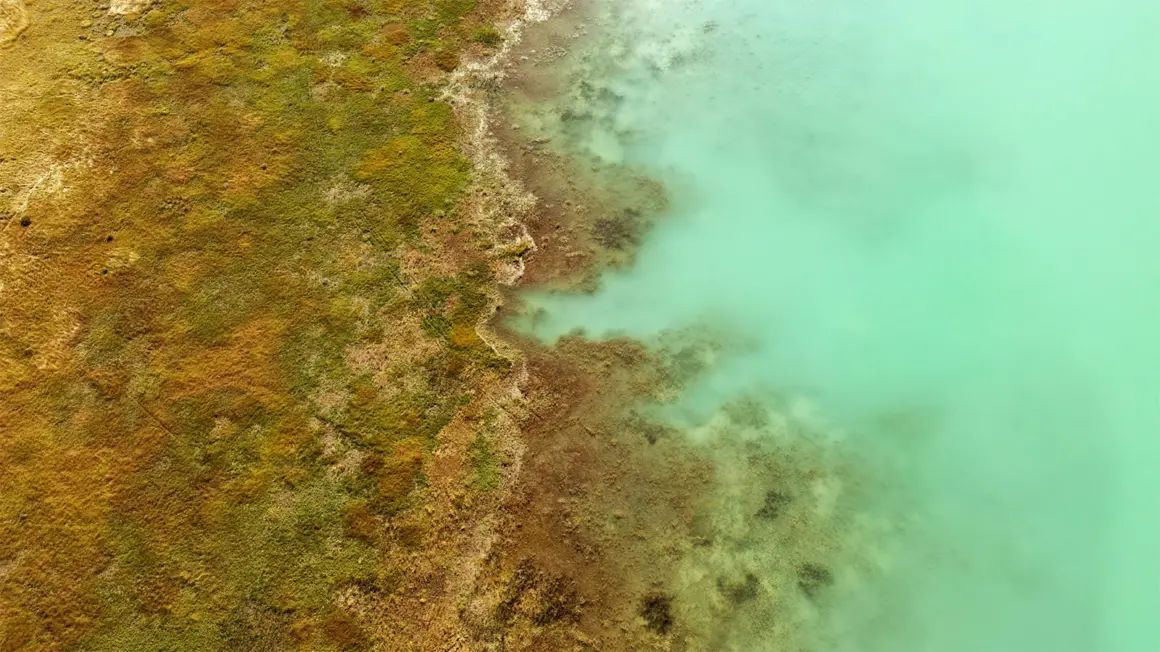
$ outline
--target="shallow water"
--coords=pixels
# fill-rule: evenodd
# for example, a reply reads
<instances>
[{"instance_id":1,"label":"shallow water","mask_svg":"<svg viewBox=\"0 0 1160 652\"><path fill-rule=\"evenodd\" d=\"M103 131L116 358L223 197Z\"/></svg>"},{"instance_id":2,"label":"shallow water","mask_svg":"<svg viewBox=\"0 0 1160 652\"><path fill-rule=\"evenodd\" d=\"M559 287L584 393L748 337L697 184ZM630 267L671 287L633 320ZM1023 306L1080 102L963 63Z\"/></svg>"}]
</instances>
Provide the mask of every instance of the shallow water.
<instances>
[{"instance_id":1,"label":"shallow water","mask_svg":"<svg viewBox=\"0 0 1160 652\"><path fill-rule=\"evenodd\" d=\"M808 634L812 649L897 652L1137 651L1160 649L1160 561L1160 332L1160 191L1160 123L1160 6L1147 0L996 1L716 0L682 2L608 1L588 69L602 89L587 122L567 127L566 147L640 167L668 184L673 206L646 239L632 269L607 273L594 295L529 294L538 313L523 326L547 340L578 328L595 338L624 334L654 342L664 332L693 328L729 343L715 365L668 409L669 419L700 424L721 405L743 396L805 397L843 447L879 484L859 488L859 509L891 518L891 535L873 545L877 571L836 592ZM773 649L759 627L730 649Z\"/></svg>"}]
</instances>

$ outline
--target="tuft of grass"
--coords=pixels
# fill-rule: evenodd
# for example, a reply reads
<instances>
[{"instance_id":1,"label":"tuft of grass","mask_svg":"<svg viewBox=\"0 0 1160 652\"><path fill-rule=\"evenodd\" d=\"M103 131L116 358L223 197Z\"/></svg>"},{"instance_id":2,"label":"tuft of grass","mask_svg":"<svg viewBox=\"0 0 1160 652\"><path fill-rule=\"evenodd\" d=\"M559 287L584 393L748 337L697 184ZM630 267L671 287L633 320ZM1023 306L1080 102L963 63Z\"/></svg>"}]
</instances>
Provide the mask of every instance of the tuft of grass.
<instances>
[{"instance_id":1,"label":"tuft of grass","mask_svg":"<svg viewBox=\"0 0 1160 652\"><path fill-rule=\"evenodd\" d=\"M489 439L480 432L469 446L468 455L474 473L469 484L474 488L481 491L491 491L498 488L501 477L498 457Z\"/></svg>"},{"instance_id":2,"label":"tuft of grass","mask_svg":"<svg viewBox=\"0 0 1160 652\"><path fill-rule=\"evenodd\" d=\"M495 28L490 26L484 26L477 29L474 35L473 39L477 42L491 48L499 47L503 43L503 38Z\"/></svg>"},{"instance_id":3,"label":"tuft of grass","mask_svg":"<svg viewBox=\"0 0 1160 652\"><path fill-rule=\"evenodd\" d=\"M460 21L473 11L476 5L476 0L434 0L435 8L441 24L448 25L456 23Z\"/></svg>"}]
</instances>

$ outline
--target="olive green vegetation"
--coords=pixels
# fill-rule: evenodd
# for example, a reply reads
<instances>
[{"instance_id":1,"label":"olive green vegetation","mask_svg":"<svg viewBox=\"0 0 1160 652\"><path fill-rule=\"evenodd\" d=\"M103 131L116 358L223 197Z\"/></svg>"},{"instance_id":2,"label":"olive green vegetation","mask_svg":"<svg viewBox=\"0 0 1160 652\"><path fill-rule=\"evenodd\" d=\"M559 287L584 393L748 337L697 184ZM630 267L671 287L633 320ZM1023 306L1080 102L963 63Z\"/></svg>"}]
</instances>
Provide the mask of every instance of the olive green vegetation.
<instances>
[{"instance_id":1,"label":"olive green vegetation","mask_svg":"<svg viewBox=\"0 0 1160 652\"><path fill-rule=\"evenodd\" d=\"M501 477L499 465L499 459L491 442L484 434L480 432L472 442L469 449L469 457L474 471L471 483L473 487L484 490L492 490L497 488Z\"/></svg>"},{"instance_id":2,"label":"olive green vegetation","mask_svg":"<svg viewBox=\"0 0 1160 652\"><path fill-rule=\"evenodd\" d=\"M492 278L483 253L455 253L429 232L453 224L472 170L455 145L460 133L450 106L438 99L439 80L470 43L499 43L471 0L171 0L121 19L87 6L46 1L62 20L34 28L0 58L0 76L24 87L19 127L0 132L1 224L8 257L1 268L5 301L0 329L0 584L0 650L69 648L82 650L359 649L373 645L377 632L343 595L390 596L407 577L395 551L421 544L423 532L394 522L423 502L424 468L444 429L481 383L506 373L508 365L476 335ZM14 200L47 160L64 166L68 192L35 194L22 209ZM498 484L494 450L479 438L466 465L472 487L487 491ZM20 54L34 36L53 46Z\"/></svg>"},{"instance_id":3,"label":"olive green vegetation","mask_svg":"<svg viewBox=\"0 0 1160 652\"><path fill-rule=\"evenodd\" d=\"M502 36L493 27L485 26L477 30L475 34L475 40L489 47L498 47L503 41Z\"/></svg>"}]
</instances>

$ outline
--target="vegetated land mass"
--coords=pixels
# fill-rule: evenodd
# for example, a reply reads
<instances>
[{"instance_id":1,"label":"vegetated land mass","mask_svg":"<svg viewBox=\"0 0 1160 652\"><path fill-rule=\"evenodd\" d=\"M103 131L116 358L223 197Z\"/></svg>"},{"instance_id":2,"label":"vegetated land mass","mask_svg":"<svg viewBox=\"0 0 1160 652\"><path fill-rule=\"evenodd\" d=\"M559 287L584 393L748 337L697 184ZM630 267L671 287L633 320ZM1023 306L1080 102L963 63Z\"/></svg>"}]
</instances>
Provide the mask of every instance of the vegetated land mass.
<instances>
[{"instance_id":1,"label":"vegetated land mass","mask_svg":"<svg viewBox=\"0 0 1160 652\"><path fill-rule=\"evenodd\" d=\"M0 455L0 650L398 649L454 615L454 607L430 609L447 595L473 519L492 500L505 456L495 437L504 411L482 399L512 365L478 335L476 326L491 309L498 236L464 215L473 169L457 145L462 128L439 90L462 56L483 57L502 42L492 23L499 9L474 0L35 0L0 0Z\"/></svg>"}]
</instances>

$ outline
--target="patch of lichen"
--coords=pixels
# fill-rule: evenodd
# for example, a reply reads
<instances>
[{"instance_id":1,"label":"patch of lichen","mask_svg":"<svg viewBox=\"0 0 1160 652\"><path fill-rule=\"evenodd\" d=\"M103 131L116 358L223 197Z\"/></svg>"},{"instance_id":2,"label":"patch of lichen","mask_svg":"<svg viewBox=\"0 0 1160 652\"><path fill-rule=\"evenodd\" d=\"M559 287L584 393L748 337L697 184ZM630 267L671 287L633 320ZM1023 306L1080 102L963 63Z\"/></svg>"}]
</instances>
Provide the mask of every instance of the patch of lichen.
<instances>
[{"instance_id":1,"label":"patch of lichen","mask_svg":"<svg viewBox=\"0 0 1160 652\"><path fill-rule=\"evenodd\" d=\"M425 469L438 437L480 378L506 367L473 330L487 306L485 261L439 260L440 274L411 264L403 276L400 256L441 257L419 234L426 221L449 220L471 176L450 106L436 99L436 76L482 28L472 0L395 0L341 3L312 0L171 0L124 19L102 16L78 46L74 32L94 7L47 0L63 20L43 27L37 37L63 46L32 51L36 42L18 42L0 61L3 90L22 84L21 99L0 117L24 127L0 131L0 207L4 309L0 319L0 515L0 649L362 649L377 635L342 599L352 591L387 596L404 580L384 541L386 525L421 503ZM347 360L352 346L382 340L385 320L413 314L435 352L404 370L369 376ZM123 27L127 36L107 38L97 29Z\"/></svg>"}]
</instances>

